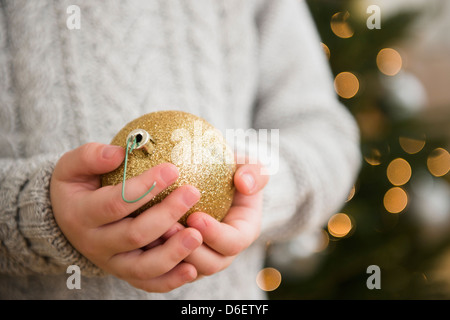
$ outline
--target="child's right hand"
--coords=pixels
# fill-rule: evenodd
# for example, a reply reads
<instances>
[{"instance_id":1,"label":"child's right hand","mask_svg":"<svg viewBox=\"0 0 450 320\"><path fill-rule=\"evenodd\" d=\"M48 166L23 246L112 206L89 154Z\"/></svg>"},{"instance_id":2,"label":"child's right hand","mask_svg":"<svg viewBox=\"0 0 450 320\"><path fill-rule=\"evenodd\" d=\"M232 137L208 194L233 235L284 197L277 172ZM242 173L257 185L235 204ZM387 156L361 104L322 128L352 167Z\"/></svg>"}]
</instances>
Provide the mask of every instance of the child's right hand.
<instances>
[{"instance_id":1,"label":"child's right hand","mask_svg":"<svg viewBox=\"0 0 450 320\"><path fill-rule=\"evenodd\" d=\"M178 177L178 169L173 165L168 163L159 165L134 178L127 180L126 187L126 198L134 199L144 194L156 180L156 186L146 197L135 203L126 203L121 198L121 185L101 187L99 174L110 172L119 166L124 159L125 150L119 147L94 143L89 143L64 154L55 167L50 186L51 200L55 219L65 236L78 251L99 267L141 289L152 292L167 292L195 279L197 275L196 267L182 260L202 244L202 236L196 229L187 228L169 237L164 244L145 250L141 249L166 234L171 233L171 229L177 222L200 198L200 192L193 186L181 186L160 202L134 218L126 217L174 182Z\"/></svg>"}]
</instances>

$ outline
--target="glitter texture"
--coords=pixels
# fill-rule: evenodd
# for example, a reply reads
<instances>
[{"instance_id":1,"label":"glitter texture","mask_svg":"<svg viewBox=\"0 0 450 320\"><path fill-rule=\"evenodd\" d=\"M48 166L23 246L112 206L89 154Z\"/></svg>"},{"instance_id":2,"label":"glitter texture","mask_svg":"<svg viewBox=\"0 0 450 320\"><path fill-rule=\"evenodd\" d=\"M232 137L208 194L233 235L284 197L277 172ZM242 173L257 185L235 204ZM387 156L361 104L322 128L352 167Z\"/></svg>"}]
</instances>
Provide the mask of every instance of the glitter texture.
<instances>
[{"instance_id":1,"label":"glitter texture","mask_svg":"<svg viewBox=\"0 0 450 320\"><path fill-rule=\"evenodd\" d=\"M189 113L178 111L160 111L141 116L127 124L113 139L111 144L126 148L126 140L129 133L136 129L142 129L148 132L154 140L149 143L148 148L134 150L129 154L126 179L139 175L150 168L163 163L170 162L177 166L180 174L176 182L167 188L133 214L138 214L155 204L160 202L177 187L188 184L196 187L201 192L201 198L198 203L189 210L179 221L185 226L188 215L197 211L205 212L219 221L223 219L230 207L233 199L235 188L233 182L233 178L236 167L233 153L220 132L205 120ZM122 183L123 179L124 162L120 167L113 171L102 176L102 185L114 185Z\"/></svg>"}]
</instances>

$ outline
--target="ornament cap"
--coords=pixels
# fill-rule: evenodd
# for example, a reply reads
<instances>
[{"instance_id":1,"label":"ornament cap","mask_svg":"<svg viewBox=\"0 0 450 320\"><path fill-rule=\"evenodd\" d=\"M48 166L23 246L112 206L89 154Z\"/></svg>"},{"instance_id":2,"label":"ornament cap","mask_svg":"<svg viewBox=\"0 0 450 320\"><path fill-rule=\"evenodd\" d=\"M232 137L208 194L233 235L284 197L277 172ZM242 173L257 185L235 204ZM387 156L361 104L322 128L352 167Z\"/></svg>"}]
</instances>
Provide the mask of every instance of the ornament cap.
<instances>
[{"instance_id":1,"label":"ornament cap","mask_svg":"<svg viewBox=\"0 0 450 320\"><path fill-rule=\"evenodd\" d=\"M136 145L133 149L139 149L143 148L149 153L151 152L148 152L154 149L154 148L150 146L149 142L154 143L155 143L154 140L150 134L146 131L142 129L135 129L129 133L127 137L127 141L136 141Z\"/></svg>"}]
</instances>

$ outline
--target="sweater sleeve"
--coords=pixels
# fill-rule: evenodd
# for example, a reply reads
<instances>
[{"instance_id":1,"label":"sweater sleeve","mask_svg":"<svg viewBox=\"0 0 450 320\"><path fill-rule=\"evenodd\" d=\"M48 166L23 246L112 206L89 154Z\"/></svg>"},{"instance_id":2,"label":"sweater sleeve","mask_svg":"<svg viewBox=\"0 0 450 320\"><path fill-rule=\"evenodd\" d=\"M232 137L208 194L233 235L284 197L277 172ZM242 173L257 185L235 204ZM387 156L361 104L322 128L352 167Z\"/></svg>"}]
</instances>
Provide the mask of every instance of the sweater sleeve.
<instances>
[{"instance_id":1,"label":"sweater sleeve","mask_svg":"<svg viewBox=\"0 0 450 320\"><path fill-rule=\"evenodd\" d=\"M17 159L1 158L0 160L0 272L6 274L22 275L37 274L51 274L65 272L68 266L74 264L80 267L84 275L89 276L100 275L104 273L72 247L60 230L54 218L50 200L49 187L54 166L59 156L37 156L30 158Z\"/></svg>"},{"instance_id":2,"label":"sweater sleeve","mask_svg":"<svg viewBox=\"0 0 450 320\"><path fill-rule=\"evenodd\" d=\"M40 154L18 149L24 148L23 142L27 137L28 130L24 130L24 124L28 124L28 128L40 127L39 122L45 123L47 118L37 117L31 112L26 114L27 118L19 117L20 113L18 103L14 98L16 94L13 83L19 76L12 76L13 71L17 71L14 67L23 62L19 59L13 64L13 54L10 50L11 40L8 35L8 31L15 27L8 25L6 17L9 9L7 4L3 2L0 5L0 113L0 273L11 275L52 274L65 272L68 266L73 264L78 265L85 276L102 274L101 270L80 254L67 240L59 228L54 218L50 198L49 186L54 166L61 155L56 152L49 152L45 154ZM40 77L33 78L22 74L26 81L32 82L38 78L43 83L48 83ZM22 106L22 111L26 110L34 101L30 101ZM33 87L29 90L41 90L46 85ZM22 100L26 100L29 96L23 93ZM45 126L39 130L49 130ZM48 113L50 118L55 115ZM38 137L40 132L35 132Z\"/></svg>"},{"instance_id":3,"label":"sweater sleeve","mask_svg":"<svg viewBox=\"0 0 450 320\"><path fill-rule=\"evenodd\" d=\"M305 1L291 0L267 1L267 5L261 8L257 17L257 24L259 32L259 64L260 74L258 96L253 125L257 129L279 129L279 137L270 142L272 150L279 150L270 161L271 175L268 184L264 190L264 209L262 227L262 240L288 239L301 233L322 227L326 220L343 205L360 167L359 133L354 119L345 107L341 105L334 91L331 72L320 44L320 39Z\"/></svg>"}]
</instances>

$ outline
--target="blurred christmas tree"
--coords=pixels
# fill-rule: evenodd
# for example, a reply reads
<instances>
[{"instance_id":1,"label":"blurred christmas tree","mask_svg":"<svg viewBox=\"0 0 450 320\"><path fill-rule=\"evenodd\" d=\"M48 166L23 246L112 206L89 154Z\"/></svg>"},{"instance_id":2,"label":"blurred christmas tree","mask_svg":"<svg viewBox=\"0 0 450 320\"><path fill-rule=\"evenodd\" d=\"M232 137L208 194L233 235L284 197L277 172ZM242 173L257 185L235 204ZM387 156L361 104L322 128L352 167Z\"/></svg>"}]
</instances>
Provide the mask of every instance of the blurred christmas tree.
<instances>
[{"instance_id":1,"label":"blurred christmas tree","mask_svg":"<svg viewBox=\"0 0 450 320\"><path fill-rule=\"evenodd\" d=\"M361 147L364 158L362 170L347 203L340 214L333 217L324 231L326 248L312 257L289 260L289 272L282 272L283 280L278 289L270 293L271 299L389 299L450 298L450 291L446 283L434 276L437 265L450 249L450 192L448 140L442 133L449 123L443 116L429 120L424 111L425 97L419 80L402 69L402 55L393 47L412 35L408 31L421 12L406 11L382 20L379 28L369 28L367 20L372 17L361 5L361 0L309 0L308 4L315 20L335 78L335 88L342 102L352 113L358 122L361 132ZM366 269L371 265L379 266L381 273L381 289L368 290L366 283L369 276ZM306 268L311 261L315 263L311 272L304 276L295 272ZM277 263L268 248L268 267Z\"/></svg>"}]
</instances>

